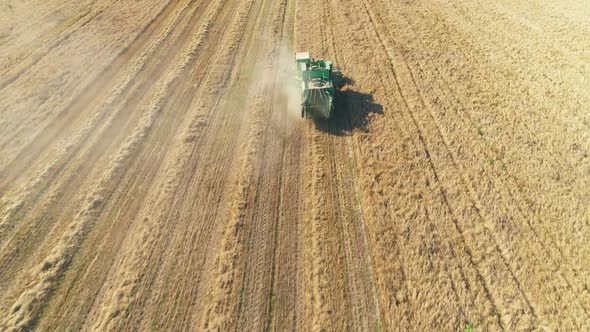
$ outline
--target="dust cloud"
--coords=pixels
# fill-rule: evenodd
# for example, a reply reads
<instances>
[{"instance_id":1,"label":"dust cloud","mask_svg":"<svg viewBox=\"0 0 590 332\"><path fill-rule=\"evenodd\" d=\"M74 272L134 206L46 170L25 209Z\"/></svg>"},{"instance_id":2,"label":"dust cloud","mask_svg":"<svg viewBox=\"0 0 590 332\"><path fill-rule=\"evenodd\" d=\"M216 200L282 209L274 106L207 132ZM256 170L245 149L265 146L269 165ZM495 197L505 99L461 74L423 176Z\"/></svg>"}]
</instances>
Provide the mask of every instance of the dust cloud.
<instances>
[{"instance_id":1,"label":"dust cloud","mask_svg":"<svg viewBox=\"0 0 590 332\"><path fill-rule=\"evenodd\" d=\"M299 121L301 117L301 93L298 80L297 79L297 71L295 61L295 52L285 45L278 50L275 60L278 69L277 76L277 86L280 104L273 105L280 111L285 112L288 123L293 123Z\"/></svg>"},{"instance_id":2,"label":"dust cloud","mask_svg":"<svg viewBox=\"0 0 590 332\"><path fill-rule=\"evenodd\" d=\"M297 76L297 72L295 60L295 51L291 48L285 45L281 45L268 52L265 56L260 58L255 65L253 80L271 99L270 107L270 113L266 119L267 123L280 128L286 134L291 133L298 124L302 123L301 118L301 93Z\"/></svg>"}]
</instances>

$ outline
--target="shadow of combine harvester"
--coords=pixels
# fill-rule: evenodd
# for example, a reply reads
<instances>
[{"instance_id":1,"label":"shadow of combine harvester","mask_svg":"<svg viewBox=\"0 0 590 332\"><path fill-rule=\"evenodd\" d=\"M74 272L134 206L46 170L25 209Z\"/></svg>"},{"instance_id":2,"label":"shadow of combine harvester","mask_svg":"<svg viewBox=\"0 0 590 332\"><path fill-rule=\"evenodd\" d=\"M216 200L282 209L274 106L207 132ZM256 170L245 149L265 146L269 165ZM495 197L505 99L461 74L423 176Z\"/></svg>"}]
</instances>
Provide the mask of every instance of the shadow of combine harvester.
<instances>
[{"instance_id":1,"label":"shadow of combine harvester","mask_svg":"<svg viewBox=\"0 0 590 332\"><path fill-rule=\"evenodd\" d=\"M341 74L333 79L336 87L334 102L334 112L331 118L326 120L320 119L314 119L316 129L338 136L345 136L349 135L355 130L359 130L363 132L368 132L368 126L370 119L370 114L374 113L379 114L383 114L383 107L375 102L371 94L362 93L354 90L354 81L348 77Z\"/></svg>"}]
</instances>

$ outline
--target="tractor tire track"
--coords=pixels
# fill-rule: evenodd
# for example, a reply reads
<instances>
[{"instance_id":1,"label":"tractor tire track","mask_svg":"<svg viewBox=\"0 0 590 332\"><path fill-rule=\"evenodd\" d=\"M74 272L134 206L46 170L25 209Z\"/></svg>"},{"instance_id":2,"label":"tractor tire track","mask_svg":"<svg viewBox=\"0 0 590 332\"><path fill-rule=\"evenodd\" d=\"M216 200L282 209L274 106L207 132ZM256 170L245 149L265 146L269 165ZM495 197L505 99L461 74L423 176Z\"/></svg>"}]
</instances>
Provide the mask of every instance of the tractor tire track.
<instances>
[{"instance_id":1,"label":"tractor tire track","mask_svg":"<svg viewBox=\"0 0 590 332\"><path fill-rule=\"evenodd\" d=\"M104 143L106 141L121 142L113 139L117 134L122 140L125 131L121 125L128 124L133 125L139 118L140 113L135 114L128 112L123 112L123 106L132 107L129 101L122 101L122 106L118 106L118 111L111 114L111 118L103 123L103 127L96 125L89 125L82 128L98 128L98 132L92 131L88 134L98 134L99 136L93 138L97 144L83 146L87 151L77 151L79 146L74 145L71 152L66 148L67 154L59 157L56 161L63 163L56 166L50 166L45 169L50 172L40 176L33 182L34 188L40 194L45 193L44 188L52 188L44 197L46 201L41 203L48 207L60 205L60 200L63 202L74 201L73 195L78 193L74 191L67 191L65 186L83 186L74 181L87 181L96 165L98 159L105 153L103 149L107 148ZM30 231L29 222L36 220L39 216L28 216L22 213L13 216L14 220L21 220L16 231L4 246L1 252L3 257L9 257L13 261L17 258L12 251L17 249L10 244L22 241L22 237L29 238L31 234L23 233ZM115 94L110 97L113 102L108 102L103 105L103 111L99 115L106 112L120 95L120 91L125 90L126 84L132 81L128 80L114 90ZM29 195L30 188L19 195L24 198L42 198ZM26 212L28 211L26 202L21 201L16 204ZM37 223L36 234L32 235L42 236L44 232L38 232L44 228ZM86 163L74 163L70 158L75 156ZM60 173L75 177L62 179L59 177ZM139 70L143 69L143 62L139 62L142 64L135 68ZM88 143L91 137L87 137L84 142ZM90 123L94 123L99 119L92 119ZM34 200L30 204L40 204ZM79 141L75 141L70 144L79 144ZM140 59L146 59L145 53ZM76 171L71 171L71 167L75 167ZM70 168L63 169L65 164ZM39 182L48 179L47 183ZM38 241L37 237L31 244ZM44 227L51 227L50 223ZM128 127L127 132L133 128ZM81 158L85 153L87 157ZM136 99L138 103L142 99Z\"/></svg>"}]
</instances>

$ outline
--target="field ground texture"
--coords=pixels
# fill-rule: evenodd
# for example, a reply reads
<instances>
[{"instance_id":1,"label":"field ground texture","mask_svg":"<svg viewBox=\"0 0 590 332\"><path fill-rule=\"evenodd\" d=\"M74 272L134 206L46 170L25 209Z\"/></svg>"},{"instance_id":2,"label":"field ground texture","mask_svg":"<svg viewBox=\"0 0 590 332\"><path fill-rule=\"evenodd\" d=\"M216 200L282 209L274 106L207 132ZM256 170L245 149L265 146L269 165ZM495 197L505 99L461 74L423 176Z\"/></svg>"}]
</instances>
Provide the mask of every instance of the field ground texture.
<instances>
[{"instance_id":1,"label":"field ground texture","mask_svg":"<svg viewBox=\"0 0 590 332\"><path fill-rule=\"evenodd\" d=\"M590 330L590 6L587 1L379 0L153 0L149 2L125 0L75 1L6 0L0 3L0 262L0 330L266 330L369 330L462 331L472 325L477 330ZM336 116L327 123L300 120L290 115L290 97L285 89L292 52L305 50L336 62L343 75L336 97Z\"/></svg>"}]
</instances>

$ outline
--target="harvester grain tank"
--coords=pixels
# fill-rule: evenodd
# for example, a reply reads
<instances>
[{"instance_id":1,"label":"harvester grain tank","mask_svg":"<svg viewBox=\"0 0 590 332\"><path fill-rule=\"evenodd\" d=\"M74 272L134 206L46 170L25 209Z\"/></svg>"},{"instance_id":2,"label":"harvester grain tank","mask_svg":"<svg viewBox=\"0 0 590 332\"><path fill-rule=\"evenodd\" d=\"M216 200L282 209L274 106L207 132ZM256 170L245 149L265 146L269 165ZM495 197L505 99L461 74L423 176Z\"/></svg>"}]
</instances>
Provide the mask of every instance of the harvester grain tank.
<instances>
[{"instance_id":1,"label":"harvester grain tank","mask_svg":"<svg viewBox=\"0 0 590 332\"><path fill-rule=\"evenodd\" d=\"M335 92L333 80L333 65L332 61L321 59L315 59L310 56L309 52L296 53L296 62L298 74L298 78L300 82L302 102L301 116L307 118L320 118L327 119L331 117L334 109L334 94Z\"/></svg>"}]
</instances>

